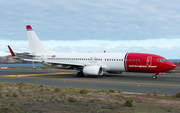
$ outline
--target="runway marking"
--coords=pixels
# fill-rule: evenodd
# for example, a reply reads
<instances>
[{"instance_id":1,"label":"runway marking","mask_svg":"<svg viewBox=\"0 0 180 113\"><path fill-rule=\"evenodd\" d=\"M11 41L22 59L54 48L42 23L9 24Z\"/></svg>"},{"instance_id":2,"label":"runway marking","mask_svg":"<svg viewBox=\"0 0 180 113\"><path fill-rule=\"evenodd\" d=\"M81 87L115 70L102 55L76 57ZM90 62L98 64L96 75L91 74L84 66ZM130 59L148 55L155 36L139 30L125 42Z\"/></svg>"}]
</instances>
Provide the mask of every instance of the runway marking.
<instances>
[{"instance_id":1,"label":"runway marking","mask_svg":"<svg viewBox=\"0 0 180 113\"><path fill-rule=\"evenodd\" d=\"M85 82L100 83L109 83L124 84L131 84L135 85L133 84L138 85L136 84L141 85L150 85L153 86L151 85L156 86L176 86L180 87L180 85L176 85L166 84L160 84L146 83L142 83L128 82L117 82L107 81L103 81L89 80L84 80L70 79L65 79L51 78L47 78L33 77L26 77L26 78L41 79L46 79L50 80L48 79L55 80L70 81L78 81Z\"/></svg>"},{"instance_id":2,"label":"runway marking","mask_svg":"<svg viewBox=\"0 0 180 113\"><path fill-rule=\"evenodd\" d=\"M10 78L15 77L24 77L28 78L41 79L46 79L57 80L61 80L65 82L66 81L78 81L85 82L100 83L109 83L124 84L134 84L139 86L142 85L147 85L162 86L176 86L180 87L180 85L163 84L159 84L147 83L142 83L128 82L119 82L107 81L103 81L89 80L84 80L70 79L65 79L51 78L47 78L33 77L29 77L32 76L36 76L51 75L66 74L76 74L73 72L58 72L56 73L49 73L35 74L31 74L17 75L2 75L5 77L12 77Z\"/></svg>"},{"instance_id":3,"label":"runway marking","mask_svg":"<svg viewBox=\"0 0 180 113\"><path fill-rule=\"evenodd\" d=\"M39 76L48 75L52 75L65 74L74 74L76 73L68 72L59 72L55 73L49 73L35 74L31 74L17 75L2 75L5 77L20 77L33 76Z\"/></svg>"}]
</instances>

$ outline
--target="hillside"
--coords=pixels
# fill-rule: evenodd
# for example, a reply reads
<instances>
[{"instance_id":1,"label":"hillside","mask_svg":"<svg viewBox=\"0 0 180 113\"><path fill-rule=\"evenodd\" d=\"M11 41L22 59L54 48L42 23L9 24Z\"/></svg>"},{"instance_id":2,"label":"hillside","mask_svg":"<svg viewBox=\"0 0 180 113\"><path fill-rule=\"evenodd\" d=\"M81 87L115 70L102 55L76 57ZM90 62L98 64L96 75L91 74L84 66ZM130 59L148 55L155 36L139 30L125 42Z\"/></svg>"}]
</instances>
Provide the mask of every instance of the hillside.
<instances>
[{"instance_id":1,"label":"hillside","mask_svg":"<svg viewBox=\"0 0 180 113\"><path fill-rule=\"evenodd\" d=\"M0 57L0 64L11 63L32 63L30 62L25 61L14 59L13 59L11 55L8 56ZM26 56L18 55L18 57L23 58L29 58Z\"/></svg>"}]
</instances>

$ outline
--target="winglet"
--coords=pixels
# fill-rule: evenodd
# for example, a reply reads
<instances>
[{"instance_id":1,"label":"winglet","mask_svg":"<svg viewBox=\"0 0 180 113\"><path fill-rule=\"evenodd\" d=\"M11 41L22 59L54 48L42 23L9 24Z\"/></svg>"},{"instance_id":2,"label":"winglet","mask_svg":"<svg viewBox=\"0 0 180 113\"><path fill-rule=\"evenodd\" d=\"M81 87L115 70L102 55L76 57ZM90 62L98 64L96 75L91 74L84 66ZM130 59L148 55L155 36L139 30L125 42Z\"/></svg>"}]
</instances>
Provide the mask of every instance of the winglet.
<instances>
[{"instance_id":1,"label":"winglet","mask_svg":"<svg viewBox=\"0 0 180 113\"><path fill-rule=\"evenodd\" d=\"M26 29L28 30L32 30L32 29L31 25L26 25Z\"/></svg>"},{"instance_id":2,"label":"winglet","mask_svg":"<svg viewBox=\"0 0 180 113\"><path fill-rule=\"evenodd\" d=\"M9 45L8 46L9 50L13 58L14 57L15 59L16 55L15 54Z\"/></svg>"}]
</instances>

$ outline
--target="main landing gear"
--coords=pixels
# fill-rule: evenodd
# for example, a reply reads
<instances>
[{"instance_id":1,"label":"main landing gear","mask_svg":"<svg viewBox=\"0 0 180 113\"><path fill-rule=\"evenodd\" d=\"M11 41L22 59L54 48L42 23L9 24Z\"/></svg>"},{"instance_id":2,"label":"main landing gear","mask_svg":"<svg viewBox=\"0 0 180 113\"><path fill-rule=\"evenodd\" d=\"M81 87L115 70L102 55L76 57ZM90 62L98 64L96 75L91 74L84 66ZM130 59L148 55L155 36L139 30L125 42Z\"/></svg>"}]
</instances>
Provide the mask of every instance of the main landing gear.
<instances>
[{"instance_id":1,"label":"main landing gear","mask_svg":"<svg viewBox=\"0 0 180 113\"><path fill-rule=\"evenodd\" d=\"M84 73L82 72L78 72L77 75L77 77L83 77L84 75Z\"/></svg>"}]
</instances>

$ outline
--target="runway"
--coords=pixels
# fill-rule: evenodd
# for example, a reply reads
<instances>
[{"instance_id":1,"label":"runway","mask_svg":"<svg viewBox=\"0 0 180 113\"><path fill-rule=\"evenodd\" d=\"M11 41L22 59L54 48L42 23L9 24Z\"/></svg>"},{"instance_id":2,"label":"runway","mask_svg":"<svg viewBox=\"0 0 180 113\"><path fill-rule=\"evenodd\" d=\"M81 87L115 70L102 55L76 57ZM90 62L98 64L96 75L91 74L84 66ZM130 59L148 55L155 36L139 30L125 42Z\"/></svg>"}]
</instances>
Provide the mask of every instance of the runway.
<instances>
[{"instance_id":1,"label":"runway","mask_svg":"<svg viewBox=\"0 0 180 113\"><path fill-rule=\"evenodd\" d=\"M102 89L107 89L105 90L113 89L124 92L143 93L151 93L154 91L158 92L159 94L168 95L168 94L172 95L177 93L180 92L180 74L177 74L167 73L163 75L159 75L157 79L155 80L152 79L152 74L146 73L134 73L114 74L106 74L102 76L91 76L77 77L76 75L76 71L53 70L39 70L7 69L1 69L0 72L0 82L7 82L14 83L21 82L33 84L52 86L71 87L81 88Z\"/></svg>"}]
</instances>

